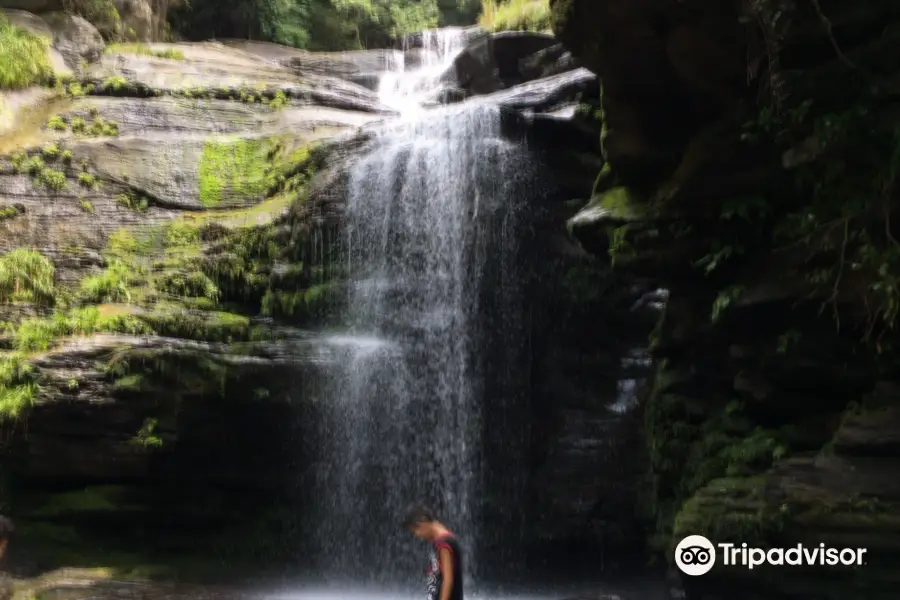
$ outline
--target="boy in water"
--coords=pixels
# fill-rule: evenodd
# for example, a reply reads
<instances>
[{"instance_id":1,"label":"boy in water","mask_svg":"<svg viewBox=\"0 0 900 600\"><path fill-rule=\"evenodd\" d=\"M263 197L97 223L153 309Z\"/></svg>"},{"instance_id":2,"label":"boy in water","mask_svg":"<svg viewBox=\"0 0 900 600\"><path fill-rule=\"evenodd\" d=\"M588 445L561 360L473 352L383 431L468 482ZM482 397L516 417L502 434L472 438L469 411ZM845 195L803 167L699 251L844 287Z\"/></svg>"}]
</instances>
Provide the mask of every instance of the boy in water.
<instances>
[{"instance_id":1,"label":"boy in water","mask_svg":"<svg viewBox=\"0 0 900 600\"><path fill-rule=\"evenodd\" d=\"M415 536L430 543L432 547L429 567L427 571L427 600L463 600L462 553L457 539L448 528L438 521L431 510L421 505L416 505L408 510L405 525Z\"/></svg>"}]
</instances>

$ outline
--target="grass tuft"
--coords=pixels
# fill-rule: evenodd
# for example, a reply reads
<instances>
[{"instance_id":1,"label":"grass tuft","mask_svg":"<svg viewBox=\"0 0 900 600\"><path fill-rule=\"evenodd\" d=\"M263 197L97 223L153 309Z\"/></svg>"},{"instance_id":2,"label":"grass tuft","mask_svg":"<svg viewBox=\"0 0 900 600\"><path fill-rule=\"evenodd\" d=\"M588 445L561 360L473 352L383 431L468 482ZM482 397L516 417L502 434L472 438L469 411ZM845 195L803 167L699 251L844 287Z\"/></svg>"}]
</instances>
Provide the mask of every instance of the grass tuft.
<instances>
[{"instance_id":1,"label":"grass tuft","mask_svg":"<svg viewBox=\"0 0 900 600\"><path fill-rule=\"evenodd\" d=\"M0 14L0 89L19 89L47 83L53 78L53 71L48 56L48 41L24 29L10 24L4 15Z\"/></svg>"}]
</instances>

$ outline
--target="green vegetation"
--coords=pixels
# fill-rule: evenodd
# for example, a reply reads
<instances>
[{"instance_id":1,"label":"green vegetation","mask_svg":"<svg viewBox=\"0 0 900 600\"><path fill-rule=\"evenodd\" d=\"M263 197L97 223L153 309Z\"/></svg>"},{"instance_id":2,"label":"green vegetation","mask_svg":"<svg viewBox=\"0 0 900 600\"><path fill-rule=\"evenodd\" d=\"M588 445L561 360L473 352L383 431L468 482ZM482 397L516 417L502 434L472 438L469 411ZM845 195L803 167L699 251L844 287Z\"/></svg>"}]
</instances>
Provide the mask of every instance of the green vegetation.
<instances>
[{"instance_id":1,"label":"green vegetation","mask_svg":"<svg viewBox=\"0 0 900 600\"><path fill-rule=\"evenodd\" d=\"M14 170L18 173L26 173L31 176L33 182L53 191L62 191L67 185L67 179L64 172L52 168L45 163L44 158L49 162L53 162L61 158L62 154L56 145L52 144L44 147L40 153L29 156L23 152L19 152L13 155L12 162Z\"/></svg>"},{"instance_id":2,"label":"green vegetation","mask_svg":"<svg viewBox=\"0 0 900 600\"><path fill-rule=\"evenodd\" d=\"M86 172L83 172L78 174L78 183L83 187L90 189L94 189L99 185L94 175Z\"/></svg>"},{"instance_id":3,"label":"green vegetation","mask_svg":"<svg viewBox=\"0 0 900 600\"><path fill-rule=\"evenodd\" d=\"M20 215L24 213L24 207L12 205L0 205L0 221L11 219Z\"/></svg>"},{"instance_id":4,"label":"green vegetation","mask_svg":"<svg viewBox=\"0 0 900 600\"><path fill-rule=\"evenodd\" d=\"M175 60L184 60L184 53L180 50L172 48L161 50L155 50L146 44L132 43L124 44L118 43L109 45L103 50L107 54L126 53L150 56L166 59Z\"/></svg>"},{"instance_id":5,"label":"green vegetation","mask_svg":"<svg viewBox=\"0 0 900 600\"><path fill-rule=\"evenodd\" d=\"M239 201L258 199L266 190L266 173L269 151L264 142L260 140L208 141L204 146L199 168L199 195L201 204L208 208L219 206L222 202L233 198Z\"/></svg>"},{"instance_id":6,"label":"green vegetation","mask_svg":"<svg viewBox=\"0 0 900 600\"><path fill-rule=\"evenodd\" d=\"M197 0L169 12L170 22L175 30L193 39L203 39L217 37L234 37L266 40L310 50L346 50L388 46L392 40L402 35L438 26L442 22L473 23L477 1L467 0L285 0L281 2L271 2L267 0L241 0L231 11L223 12L218 4L212 0Z\"/></svg>"},{"instance_id":7,"label":"green vegetation","mask_svg":"<svg viewBox=\"0 0 900 600\"><path fill-rule=\"evenodd\" d=\"M91 214L95 214L95 208L91 202L84 199L80 199L79 202L80 208L85 212Z\"/></svg>"},{"instance_id":8,"label":"green vegetation","mask_svg":"<svg viewBox=\"0 0 900 600\"><path fill-rule=\"evenodd\" d=\"M103 89L108 92L119 92L128 88L129 84L125 77L116 75L108 77L103 81L102 86Z\"/></svg>"},{"instance_id":9,"label":"green vegetation","mask_svg":"<svg viewBox=\"0 0 900 600\"><path fill-rule=\"evenodd\" d=\"M31 365L19 353L0 355L0 423L10 419L17 419L31 408L39 390L38 375Z\"/></svg>"},{"instance_id":10,"label":"green vegetation","mask_svg":"<svg viewBox=\"0 0 900 600\"><path fill-rule=\"evenodd\" d=\"M35 85L41 85L50 82L54 74L49 60L48 47L48 41L24 29L10 24L5 16L0 13L0 89L17 89Z\"/></svg>"},{"instance_id":11,"label":"green vegetation","mask_svg":"<svg viewBox=\"0 0 900 600\"><path fill-rule=\"evenodd\" d=\"M129 191L119 195L115 198L116 203L125 208L138 212L145 212L149 207L149 200L145 197L133 191Z\"/></svg>"},{"instance_id":12,"label":"green vegetation","mask_svg":"<svg viewBox=\"0 0 900 600\"><path fill-rule=\"evenodd\" d=\"M478 22L486 29L492 31L519 30L536 31L548 31L552 29L552 15L548 0L482 0L482 13Z\"/></svg>"},{"instance_id":13,"label":"green vegetation","mask_svg":"<svg viewBox=\"0 0 900 600\"><path fill-rule=\"evenodd\" d=\"M65 131L68 126L66 122L58 115L54 115L49 119L47 123L47 127L52 130L59 131Z\"/></svg>"},{"instance_id":14,"label":"green vegetation","mask_svg":"<svg viewBox=\"0 0 900 600\"><path fill-rule=\"evenodd\" d=\"M51 260L34 250L20 248L9 251L0 257L0 302L28 302L44 306L52 306L55 301L55 268Z\"/></svg>"},{"instance_id":15,"label":"green vegetation","mask_svg":"<svg viewBox=\"0 0 900 600\"><path fill-rule=\"evenodd\" d=\"M7 325L6 332L11 336L14 349L21 352L35 352L48 350L57 338L75 335L86 335L96 332L112 332L136 334L146 334L151 332L150 328L140 320L130 315L116 315L104 317L96 307L84 307L65 312L57 312L49 317L37 317L26 319L16 325Z\"/></svg>"},{"instance_id":16,"label":"green vegetation","mask_svg":"<svg viewBox=\"0 0 900 600\"><path fill-rule=\"evenodd\" d=\"M65 173L54 169L44 168L40 173L37 179L42 185L51 190L56 191L61 191L66 187L67 181Z\"/></svg>"},{"instance_id":17,"label":"green vegetation","mask_svg":"<svg viewBox=\"0 0 900 600\"><path fill-rule=\"evenodd\" d=\"M113 137L119 134L118 124L116 121L106 120L99 116L97 116L95 111L92 111L93 119L88 122L81 116L72 117L67 121L62 117L57 115L50 118L47 123L47 128L57 131L65 131L70 128L75 135L82 136L106 136ZM71 153L68 158L71 159Z\"/></svg>"},{"instance_id":18,"label":"green vegetation","mask_svg":"<svg viewBox=\"0 0 900 600\"><path fill-rule=\"evenodd\" d=\"M62 4L65 11L81 16L98 27L102 33L108 37L118 34L121 23L121 19L117 9L113 0L63 0Z\"/></svg>"}]
</instances>

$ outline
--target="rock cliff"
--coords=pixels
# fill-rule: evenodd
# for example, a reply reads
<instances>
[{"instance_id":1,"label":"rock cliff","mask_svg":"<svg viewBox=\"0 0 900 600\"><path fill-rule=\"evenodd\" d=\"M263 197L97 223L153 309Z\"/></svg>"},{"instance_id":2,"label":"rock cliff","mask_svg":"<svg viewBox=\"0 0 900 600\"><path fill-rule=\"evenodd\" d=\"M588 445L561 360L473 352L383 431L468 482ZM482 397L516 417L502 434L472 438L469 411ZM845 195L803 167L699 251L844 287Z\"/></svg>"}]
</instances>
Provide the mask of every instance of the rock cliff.
<instances>
[{"instance_id":1,"label":"rock cliff","mask_svg":"<svg viewBox=\"0 0 900 600\"><path fill-rule=\"evenodd\" d=\"M898 267L897 208L898 6L891 2L682 1L552 0L556 34L574 56L601 78L604 162L589 203L570 222L571 233L588 251L610 258L616 273L649 278L670 291L667 307L652 339L658 366L645 423L649 454L647 504L655 545L671 559L675 544L686 535L702 534L714 541L766 547L817 546L868 548L867 563L859 567L746 569L717 565L708 575L683 579L688 598L890 598L897 593L892 567L900 550L896 524L900 502L893 476L900 464L897 446L896 300Z\"/></svg>"}]
</instances>

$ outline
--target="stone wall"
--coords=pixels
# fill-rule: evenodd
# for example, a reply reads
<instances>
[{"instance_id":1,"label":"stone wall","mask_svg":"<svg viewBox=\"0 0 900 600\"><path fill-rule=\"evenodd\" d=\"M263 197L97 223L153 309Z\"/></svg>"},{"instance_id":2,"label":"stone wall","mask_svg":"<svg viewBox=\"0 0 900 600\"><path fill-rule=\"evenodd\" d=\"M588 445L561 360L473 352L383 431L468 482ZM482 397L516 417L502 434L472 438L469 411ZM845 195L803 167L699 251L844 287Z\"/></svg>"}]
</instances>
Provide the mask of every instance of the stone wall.
<instances>
[{"instance_id":1,"label":"stone wall","mask_svg":"<svg viewBox=\"0 0 900 600\"><path fill-rule=\"evenodd\" d=\"M889 476L900 458L891 442L896 431L896 342L892 306L897 271L894 211L898 198L887 157L895 153L896 73L897 37L884 27L900 18L896 4L881 2L717 2L553 0L557 36L603 81L603 152L610 165L599 174L590 203L570 223L574 236L593 253L610 256L615 272L649 277L670 291L669 303L654 335L652 350L659 366L645 416L651 480L648 490L658 552L668 555L685 534L706 534L711 540L777 547L797 544L869 547L868 564L855 570L848 568L744 571L717 566L708 576L683 581L689 598L889 598L896 592L885 566L896 561L900 540L894 525L900 500Z\"/></svg>"}]
</instances>

